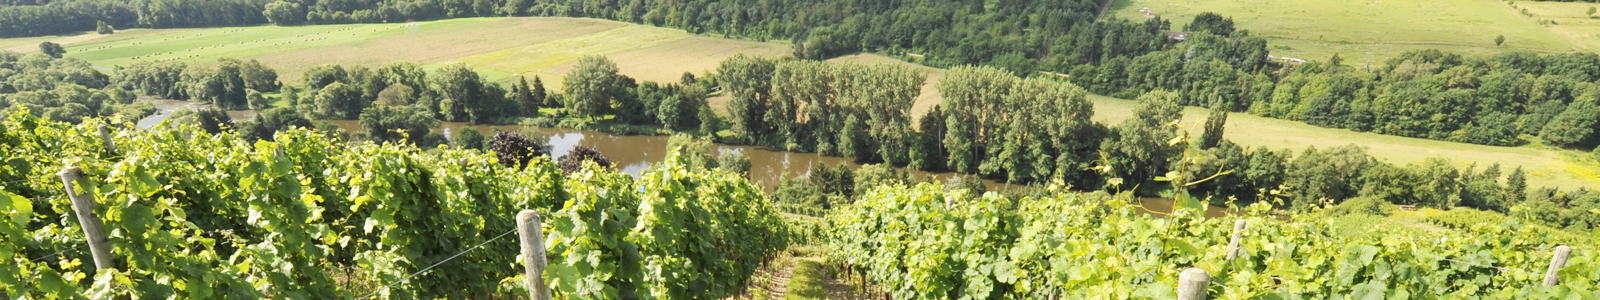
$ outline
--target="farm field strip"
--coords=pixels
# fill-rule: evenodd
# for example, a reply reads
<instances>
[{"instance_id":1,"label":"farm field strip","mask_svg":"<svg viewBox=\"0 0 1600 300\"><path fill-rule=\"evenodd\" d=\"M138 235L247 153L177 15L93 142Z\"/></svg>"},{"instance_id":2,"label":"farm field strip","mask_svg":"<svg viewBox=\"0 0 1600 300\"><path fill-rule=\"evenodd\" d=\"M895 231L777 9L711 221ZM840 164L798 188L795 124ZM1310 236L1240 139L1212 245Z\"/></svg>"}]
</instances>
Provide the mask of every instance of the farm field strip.
<instances>
[{"instance_id":1,"label":"farm field strip","mask_svg":"<svg viewBox=\"0 0 1600 300\"><path fill-rule=\"evenodd\" d=\"M1419 48L1441 48L1468 53L1505 51L1509 48L1541 52L1565 52L1575 50L1578 46L1534 21L1528 20L1500 1L1467 0L1432 0L1296 1L1238 0L1124 0L1113 4L1113 15L1133 20L1144 20L1139 11L1146 8L1172 23L1171 30L1181 30L1195 15L1205 12L1214 12L1233 18L1238 29L1250 31L1254 36L1268 37L1275 55L1324 61L1336 51L1348 61L1380 61L1404 51ZM1494 38L1502 34L1506 39L1504 46L1495 46ZM1347 44L1371 44L1371 47L1340 47Z\"/></svg>"}]
</instances>

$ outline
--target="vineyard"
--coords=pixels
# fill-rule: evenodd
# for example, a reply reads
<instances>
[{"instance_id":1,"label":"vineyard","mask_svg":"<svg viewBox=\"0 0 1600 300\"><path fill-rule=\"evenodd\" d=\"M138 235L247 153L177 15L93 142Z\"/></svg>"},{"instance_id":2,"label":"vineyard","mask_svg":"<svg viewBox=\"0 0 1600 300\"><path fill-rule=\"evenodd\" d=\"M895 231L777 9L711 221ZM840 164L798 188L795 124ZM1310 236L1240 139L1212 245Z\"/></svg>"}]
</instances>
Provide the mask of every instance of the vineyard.
<instances>
[{"instance_id":1,"label":"vineyard","mask_svg":"<svg viewBox=\"0 0 1600 300\"><path fill-rule=\"evenodd\" d=\"M355 299L508 299L527 294L516 234L516 212L527 209L542 215L548 266L542 275L558 299L716 299L739 293L750 276L773 252L787 247L791 232L775 209L764 202L761 191L735 173L696 171L675 154L638 178L592 166L566 176L544 157L520 167L504 167L489 153L444 148L423 150L410 146L350 144L306 130L282 131L270 141L247 142L228 133L214 135L192 127L146 131L114 130L103 140L97 127L126 128L132 126L91 119L76 125L42 120L20 110L0 120L0 204L0 287L13 298ZM91 195L111 249L110 268L97 269L60 172L70 166L81 170L82 178L72 182L76 195Z\"/></svg>"},{"instance_id":2,"label":"vineyard","mask_svg":"<svg viewBox=\"0 0 1600 300\"><path fill-rule=\"evenodd\" d=\"M1237 217L1205 219L1184 208L1167 218L1151 218L1137 212L1127 198L1064 194L1042 198L1008 199L991 194L972 196L963 191L947 192L934 185L925 184L914 187L879 188L865 194L858 202L829 215L830 253L852 278L874 282L886 288L884 298L899 299L1176 299L1181 271L1195 267L1211 275L1206 293L1213 299L1595 299L1600 269L1592 244L1572 245L1571 257L1559 271L1559 285L1544 288L1545 271L1558 244L1530 226L1508 223L1483 223L1445 234L1412 228L1380 226L1382 217L1354 215L1334 219L1304 216L1306 220L1283 221L1268 215L1268 205L1259 203ZM1245 220L1236 258L1230 258L1230 242L1235 220Z\"/></svg>"}]
</instances>

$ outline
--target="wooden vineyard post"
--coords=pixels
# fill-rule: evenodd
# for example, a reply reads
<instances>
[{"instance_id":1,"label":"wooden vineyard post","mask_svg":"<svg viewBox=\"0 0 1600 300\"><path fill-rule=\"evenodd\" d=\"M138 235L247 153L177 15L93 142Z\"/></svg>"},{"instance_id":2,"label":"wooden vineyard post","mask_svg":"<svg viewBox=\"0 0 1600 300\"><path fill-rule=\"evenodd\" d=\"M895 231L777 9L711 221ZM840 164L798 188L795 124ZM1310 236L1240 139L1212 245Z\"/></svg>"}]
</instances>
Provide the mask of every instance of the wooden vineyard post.
<instances>
[{"instance_id":1,"label":"wooden vineyard post","mask_svg":"<svg viewBox=\"0 0 1600 300\"><path fill-rule=\"evenodd\" d=\"M546 267L545 248L541 228L541 217L534 210L523 210L516 215L524 262L528 288L531 300L551 300L551 294L542 275Z\"/></svg>"},{"instance_id":2,"label":"wooden vineyard post","mask_svg":"<svg viewBox=\"0 0 1600 300\"><path fill-rule=\"evenodd\" d=\"M1236 220L1232 235L1227 259L1230 261L1235 259L1238 257L1240 249L1242 236L1243 231L1247 228L1247 220Z\"/></svg>"},{"instance_id":3,"label":"wooden vineyard post","mask_svg":"<svg viewBox=\"0 0 1600 300\"><path fill-rule=\"evenodd\" d=\"M1211 278L1207 272L1198 268L1189 268L1180 274L1177 290L1177 300L1203 300L1207 298L1207 291Z\"/></svg>"},{"instance_id":4,"label":"wooden vineyard post","mask_svg":"<svg viewBox=\"0 0 1600 300\"><path fill-rule=\"evenodd\" d=\"M1569 257L1571 250L1568 246L1563 245L1555 248L1554 253L1543 282L1543 287L1552 287L1558 285L1560 281L1558 271L1564 267Z\"/></svg>"},{"instance_id":5,"label":"wooden vineyard post","mask_svg":"<svg viewBox=\"0 0 1600 300\"><path fill-rule=\"evenodd\" d=\"M62 179L76 215L88 241L93 259L97 270L112 268L111 246L107 237L102 228L103 224L99 217L95 215L96 201L90 192L79 193L75 182L82 177L82 170L78 167L66 167L58 174Z\"/></svg>"},{"instance_id":6,"label":"wooden vineyard post","mask_svg":"<svg viewBox=\"0 0 1600 300\"><path fill-rule=\"evenodd\" d=\"M116 153L116 149L109 131L109 129L106 125L102 124L98 126L98 132L108 152L112 153Z\"/></svg>"}]
</instances>

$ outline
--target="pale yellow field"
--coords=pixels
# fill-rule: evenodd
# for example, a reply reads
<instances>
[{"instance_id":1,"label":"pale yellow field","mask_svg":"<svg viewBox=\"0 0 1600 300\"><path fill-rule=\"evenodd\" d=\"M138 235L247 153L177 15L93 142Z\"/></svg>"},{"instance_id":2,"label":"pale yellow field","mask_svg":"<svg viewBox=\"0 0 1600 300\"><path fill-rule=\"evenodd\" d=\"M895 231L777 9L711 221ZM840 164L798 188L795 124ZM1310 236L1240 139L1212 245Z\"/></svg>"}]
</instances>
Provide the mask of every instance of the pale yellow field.
<instances>
[{"instance_id":1,"label":"pale yellow field","mask_svg":"<svg viewBox=\"0 0 1600 300\"><path fill-rule=\"evenodd\" d=\"M788 55L793 52L787 44L701 37L679 30L596 19L541 17L523 18L466 18L396 24L347 24L280 27L270 25L220 28L131 30L109 35L89 33L67 36L0 39L0 47L23 51L37 51L38 42L48 40L67 45L67 57L84 59L104 70L139 61L152 60L179 60L191 63L213 63L221 58L254 59L278 70L280 82L300 85L305 70L315 66L329 64L374 67L405 61L418 62L428 69L455 62L466 63L492 80L507 81L514 75L538 75L543 77L548 88L560 89L562 77L579 57L593 54L606 55L616 61L622 73L643 80L676 82L684 72L703 73L714 68L724 59L739 53L771 57Z\"/></svg>"},{"instance_id":2,"label":"pale yellow field","mask_svg":"<svg viewBox=\"0 0 1600 300\"><path fill-rule=\"evenodd\" d=\"M1546 2L1520 1L1516 3L1517 9L1526 9L1534 16L1525 18L1535 21L1542 20L1553 21L1545 28L1567 40L1583 51L1600 51L1600 19L1594 18L1586 13L1591 8L1600 7L1600 4L1583 2ZM1594 16L1600 16L1599 12Z\"/></svg>"},{"instance_id":3,"label":"pale yellow field","mask_svg":"<svg viewBox=\"0 0 1600 300\"><path fill-rule=\"evenodd\" d=\"M1325 61L1335 52L1348 62L1358 64L1371 61L1375 64L1406 50L1433 48L1465 53L1493 53L1510 49L1517 49L1548 53L1573 51L1578 48L1571 40L1564 38L1516 12L1501 1L1485 0L1365 0L1343 1L1203 0L1119 0L1114 3L1110 14L1130 20L1145 20L1139 11L1146 8L1172 23L1172 30L1180 30L1198 14L1211 11L1233 19L1238 29L1248 30L1254 35L1268 38L1274 55ZM1504 46L1495 46L1494 38L1502 34L1506 39ZM1518 1L1520 6L1529 1Z\"/></svg>"},{"instance_id":4,"label":"pale yellow field","mask_svg":"<svg viewBox=\"0 0 1600 300\"><path fill-rule=\"evenodd\" d=\"M715 68L723 59L739 53L760 56L780 56L791 52L789 47L781 44L699 37L677 29L631 24L591 34L495 51L448 60L440 63L466 63L494 80L519 75L527 77L541 76L549 87L560 87L565 74L574 68L579 57L590 55L604 55L616 62L621 73L637 79L664 82L677 82L684 72L702 73Z\"/></svg>"},{"instance_id":5,"label":"pale yellow field","mask_svg":"<svg viewBox=\"0 0 1600 300\"><path fill-rule=\"evenodd\" d=\"M430 28L409 33L320 47L262 55L254 58L279 69L282 79L286 82L298 82L307 68L324 64L359 65L375 67L391 63L407 61L428 64L454 60L458 58L529 45L582 37L626 26L622 23L601 20L573 18L496 18L477 22Z\"/></svg>"}]
</instances>

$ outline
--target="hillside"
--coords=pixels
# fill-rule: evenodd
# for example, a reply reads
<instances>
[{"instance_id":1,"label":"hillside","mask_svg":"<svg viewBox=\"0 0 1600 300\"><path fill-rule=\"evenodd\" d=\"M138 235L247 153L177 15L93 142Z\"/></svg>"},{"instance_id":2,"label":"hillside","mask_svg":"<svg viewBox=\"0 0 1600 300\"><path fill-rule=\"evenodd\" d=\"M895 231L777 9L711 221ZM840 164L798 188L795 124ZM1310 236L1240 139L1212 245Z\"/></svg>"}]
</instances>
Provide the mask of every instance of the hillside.
<instances>
[{"instance_id":1,"label":"hillside","mask_svg":"<svg viewBox=\"0 0 1600 300\"><path fill-rule=\"evenodd\" d=\"M1409 50L1438 49L1466 54L1482 55L1517 49L1547 53L1594 49L1593 35L1561 34L1572 30L1541 26L1536 19L1522 15L1502 1L1459 0L1420 1L1287 1L1234 0L1124 0L1115 2L1109 15L1136 20L1144 20L1141 10L1147 8L1152 13L1172 23L1171 30L1180 31L1195 15L1205 12L1216 12L1232 18L1238 28L1269 39L1274 56L1326 61L1334 52L1356 65L1370 62L1375 65L1396 54ZM1535 7L1577 7L1576 3L1545 3L1519 0L1516 5ZM1494 38L1505 35L1505 46L1496 46ZM1574 8L1570 12L1582 14L1582 10Z\"/></svg>"},{"instance_id":2,"label":"hillside","mask_svg":"<svg viewBox=\"0 0 1600 300\"><path fill-rule=\"evenodd\" d=\"M675 81L685 72L701 73L715 67L717 62L738 53L775 57L792 51L782 44L702 37L677 29L660 28L605 20L575 18L466 18L398 24L356 24L283 27L270 25L197 29L159 29L131 30L111 35L88 34L48 38L21 38L0 40L0 46L13 50L37 51L37 43L47 40L65 44L68 57L84 59L97 66L107 69L137 61L157 59L175 59L194 62L212 62L221 58L255 59L278 70L282 81L297 84L305 70L317 65L332 64L375 67L390 63L408 61L421 63L430 68L453 62L466 62L495 81L515 75L542 76L551 87L560 87L560 79L581 55L596 54L607 55L618 62L623 74L644 80Z\"/></svg>"}]
</instances>

